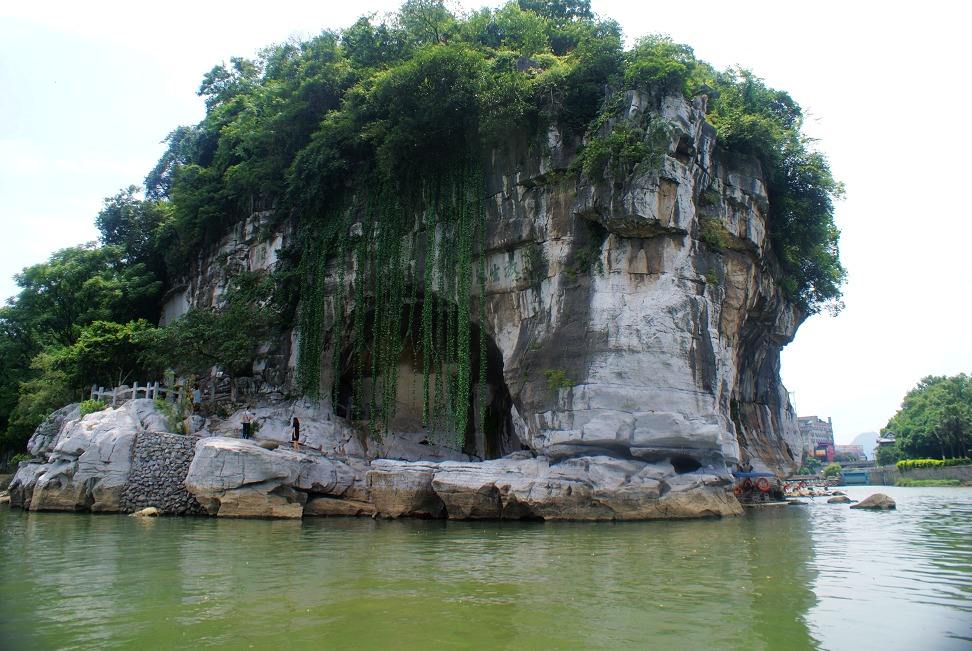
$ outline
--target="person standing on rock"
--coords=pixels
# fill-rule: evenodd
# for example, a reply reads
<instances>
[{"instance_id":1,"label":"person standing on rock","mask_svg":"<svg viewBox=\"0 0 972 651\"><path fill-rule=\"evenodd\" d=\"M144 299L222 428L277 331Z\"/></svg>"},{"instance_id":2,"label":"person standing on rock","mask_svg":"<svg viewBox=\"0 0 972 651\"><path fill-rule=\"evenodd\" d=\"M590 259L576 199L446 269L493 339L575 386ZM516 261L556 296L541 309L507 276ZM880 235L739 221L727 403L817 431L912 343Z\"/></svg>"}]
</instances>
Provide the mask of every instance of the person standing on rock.
<instances>
[{"instance_id":1,"label":"person standing on rock","mask_svg":"<svg viewBox=\"0 0 972 651\"><path fill-rule=\"evenodd\" d=\"M241 418L241 423L242 427L241 438L244 439L250 439L252 416L248 410L244 410L244 413Z\"/></svg>"},{"instance_id":2,"label":"person standing on rock","mask_svg":"<svg viewBox=\"0 0 972 651\"><path fill-rule=\"evenodd\" d=\"M299 451L300 425L299 419L295 416L292 420L292 441L293 447L295 451Z\"/></svg>"}]
</instances>

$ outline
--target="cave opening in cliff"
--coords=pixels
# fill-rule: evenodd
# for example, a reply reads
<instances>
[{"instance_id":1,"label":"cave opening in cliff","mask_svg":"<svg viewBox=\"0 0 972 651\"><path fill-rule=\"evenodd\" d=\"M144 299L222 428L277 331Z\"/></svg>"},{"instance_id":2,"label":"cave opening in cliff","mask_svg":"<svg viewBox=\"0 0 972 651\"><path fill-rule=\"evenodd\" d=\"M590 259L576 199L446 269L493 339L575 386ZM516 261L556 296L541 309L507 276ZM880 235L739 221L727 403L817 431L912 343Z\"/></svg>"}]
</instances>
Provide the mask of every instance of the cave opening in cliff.
<instances>
[{"instance_id":1,"label":"cave opening in cliff","mask_svg":"<svg viewBox=\"0 0 972 651\"><path fill-rule=\"evenodd\" d=\"M674 455L669 459L674 469L677 474L684 474L694 472L700 469L703 465L696 459L687 455Z\"/></svg>"},{"instance_id":2,"label":"cave opening in cliff","mask_svg":"<svg viewBox=\"0 0 972 651\"><path fill-rule=\"evenodd\" d=\"M403 311L400 354L392 389L392 404L379 405L387 379L375 378L372 361L374 341L365 342L356 359L353 347L349 346L341 353L341 369L335 405L337 415L374 427L377 420L390 433L402 439L423 445L441 445L482 460L497 458L521 448L512 423L512 399L504 378L502 356L493 338L474 321L470 325L470 354L468 394L464 396L455 395L459 366L454 359L425 370L426 361L442 353L441 346L427 356L423 352L422 321L424 301L420 295L414 304L406 305ZM457 430L455 412L466 406L466 424L461 436ZM434 297L433 314L447 314L448 305ZM365 332L371 332L375 314L370 311L365 320Z\"/></svg>"}]
</instances>

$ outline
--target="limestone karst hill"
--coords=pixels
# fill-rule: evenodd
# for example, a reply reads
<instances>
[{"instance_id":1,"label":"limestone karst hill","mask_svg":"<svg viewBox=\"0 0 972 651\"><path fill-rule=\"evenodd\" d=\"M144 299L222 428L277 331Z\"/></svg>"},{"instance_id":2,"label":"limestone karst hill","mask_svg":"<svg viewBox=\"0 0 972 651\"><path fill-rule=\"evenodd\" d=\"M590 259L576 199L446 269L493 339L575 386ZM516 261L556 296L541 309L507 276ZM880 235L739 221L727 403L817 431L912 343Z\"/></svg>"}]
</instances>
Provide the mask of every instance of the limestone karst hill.
<instances>
[{"instance_id":1,"label":"limestone karst hill","mask_svg":"<svg viewBox=\"0 0 972 651\"><path fill-rule=\"evenodd\" d=\"M157 238L138 242L144 264L154 264L165 290L155 305L161 326L142 325L128 339L144 377L168 367L205 383L215 372L240 384L239 403L218 405L184 434L197 437L190 465L171 475L191 494L173 513L199 507L212 514L294 517L313 512L447 517L621 519L732 514L740 509L728 489L731 467L744 462L783 474L797 465L801 449L794 414L779 378L779 354L809 313L839 301L841 276L831 201L840 192L821 156L800 136L800 106L745 71L716 72L681 45L653 36L624 51L617 24L592 16L588 3L517 3L460 18L434 3L407 3L391 24L362 20L344 32L268 50L259 61L235 60L208 73L201 89L209 110L203 123L172 132L169 150L147 180L147 200L122 197L103 212L108 235L125 245L125 214L153 222ZM29 508L124 508L120 499L102 497L84 460L105 434L75 435L72 429L150 436L153 428L132 415L105 430L84 423L122 416L94 414L56 426L56 441L32 446L38 462L21 467L10 495ZM232 440L244 401L261 413L255 443ZM288 422L297 414L308 438L302 453L285 452ZM138 494L130 478L110 485L120 494ZM562 16L553 5L574 7Z\"/></svg>"}]
</instances>

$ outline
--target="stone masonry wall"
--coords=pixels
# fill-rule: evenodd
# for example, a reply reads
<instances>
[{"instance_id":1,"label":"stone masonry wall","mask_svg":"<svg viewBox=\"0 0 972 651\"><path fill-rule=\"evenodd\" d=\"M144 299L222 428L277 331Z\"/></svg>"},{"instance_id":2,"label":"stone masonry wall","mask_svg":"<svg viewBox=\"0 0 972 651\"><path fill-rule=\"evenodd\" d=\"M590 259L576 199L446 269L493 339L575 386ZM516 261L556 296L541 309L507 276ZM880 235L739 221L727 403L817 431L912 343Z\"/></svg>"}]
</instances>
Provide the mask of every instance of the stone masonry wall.
<instances>
[{"instance_id":1,"label":"stone masonry wall","mask_svg":"<svg viewBox=\"0 0 972 651\"><path fill-rule=\"evenodd\" d=\"M895 481L900 478L919 480L949 480L972 481L972 464L963 466L953 466L938 468L915 468L902 473L894 466L884 466L873 469L868 472L869 485L894 485Z\"/></svg>"},{"instance_id":2,"label":"stone masonry wall","mask_svg":"<svg viewBox=\"0 0 972 651\"><path fill-rule=\"evenodd\" d=\"M164 433L141 432L137 436L134 444L131 472L121 500L121 510L130 512L151 506L157 507L163 514L204 514L205 510L185 488L184 483L194 452L196 437Z\"/></svg>"}]
</instances>

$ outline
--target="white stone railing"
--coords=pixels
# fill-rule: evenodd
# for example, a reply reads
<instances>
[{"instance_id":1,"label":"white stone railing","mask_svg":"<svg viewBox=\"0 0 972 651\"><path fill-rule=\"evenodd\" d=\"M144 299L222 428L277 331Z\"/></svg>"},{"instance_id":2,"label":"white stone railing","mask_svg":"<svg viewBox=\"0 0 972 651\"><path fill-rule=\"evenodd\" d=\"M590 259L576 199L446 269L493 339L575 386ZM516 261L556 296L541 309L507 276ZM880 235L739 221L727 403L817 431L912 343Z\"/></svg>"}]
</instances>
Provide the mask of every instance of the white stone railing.
<instances>
[{"instance_id":1,"label":"white stone railing","mask_svg":"<svg viewBox=\"0 0 972 651\"><path fill-rule=\"evenodd\" d=\"M129 400L141 397L179 403L185 395L185 386L180 383L173 387L166 387L157 382L141 384L133 382L132 386L124 385L112 388L99 387L95 385L91 386L90 396L91 400L101 400L114 407ZM214 404L225 399L234 403L242 397L254 392L254 388L245 379L237 380L225 377L202 380L196 384L200 387L201 400Z\"/></svg>"},{"instance_id":2,"label":"white stone railing","mask_svg":"<svg viewBox=\"0 0 972 651\"><path fill-rule=\"evenodd\" d=\"M150 399L160 399L171 402L180 402L183 398L183 388L180 384L175 387L164 387L158 381L151 383L146 383L140 386L138 382L133 382L132 386L123 385L107 389L93 384L90 394L90 400L100 400L114 407L129 400L138 398L141 392L143 397Z\"/></svg>"}]
</instances>

